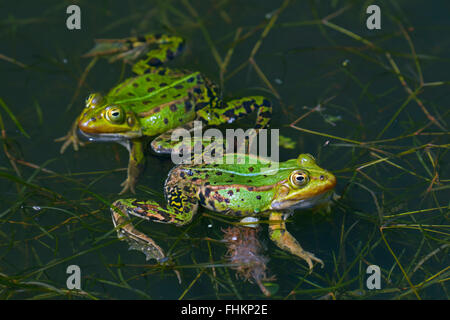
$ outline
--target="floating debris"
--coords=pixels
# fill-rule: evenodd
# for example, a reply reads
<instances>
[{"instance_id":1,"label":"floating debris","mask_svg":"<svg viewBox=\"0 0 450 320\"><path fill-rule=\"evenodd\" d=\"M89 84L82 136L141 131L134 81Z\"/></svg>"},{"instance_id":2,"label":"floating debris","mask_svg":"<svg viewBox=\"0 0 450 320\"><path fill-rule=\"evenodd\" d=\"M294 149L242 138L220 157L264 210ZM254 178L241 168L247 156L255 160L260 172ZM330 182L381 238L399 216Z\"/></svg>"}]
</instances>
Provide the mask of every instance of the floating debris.
<instances>
[{"instance_id":1,"label":"floating debris","mask_svg":"<svg viewBox=\"0 0 450 320\"><path fill-rule=\"evenodd\" d=\"M255 282L266 297L271 295L269 290L264 286L263 281L271 281L275 280L275 277L267 278L267 263L269 259L262 254L263 248L257 237L260 228L238 227L230 227L222 231L224 232L224 241L226 244L228 250L226 256L227 260L235 266L231 268L237 271L237 276L252 283Z\"/></svg>"}]
</instances>

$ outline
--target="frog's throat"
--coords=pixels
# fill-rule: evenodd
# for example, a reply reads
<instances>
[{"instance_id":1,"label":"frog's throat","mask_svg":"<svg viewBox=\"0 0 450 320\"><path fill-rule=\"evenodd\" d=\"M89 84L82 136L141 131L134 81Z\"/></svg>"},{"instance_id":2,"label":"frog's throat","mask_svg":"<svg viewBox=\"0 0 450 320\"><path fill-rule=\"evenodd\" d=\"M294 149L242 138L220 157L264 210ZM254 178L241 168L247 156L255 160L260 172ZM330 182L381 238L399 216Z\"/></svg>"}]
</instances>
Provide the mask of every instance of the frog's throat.
<instances>
[{"instance_id":1,"label":"frog's throat","mask_svg":"<svg viewBox=\"0 0 450 320\"><path fill-rule=\"evenodd\" d=\"M132 131L117 133L87 133L83 131L79 128L78 131L79 135L89 140L89 141L100 142L118 142L133 139L139 138L143 136L141 131Z\"/></svg>"},{"instance_id":2,"label":"frog's throat","mask_svg":"<svg viewBox=\"0 0 450 320\"><path fill-rule=\"evenodd\" d=\"M142 137L142 132L135 132L131 131L126 133L122 133L118 134L114 133L101 133L97 134L87 133L79 129L78 129L77 133L82 137L90 141L95 142L116 142L122 145L129 150L129 143L130 139L138 138Z\"/></svg>"},{"instance_id":3,"label":"frog's throat","mask_svg":"<svg viewBox=\"0 0 450 320\"><path fill-rule=\"evenodd\" d=\"M315 207L325 203L329 202L333 194L333 190L329 190L327 191L307 199L296 200L296 199L287 200L273 201L271 204L271 210L282 210L307 209Z\"/></svg>"}]
</instances>

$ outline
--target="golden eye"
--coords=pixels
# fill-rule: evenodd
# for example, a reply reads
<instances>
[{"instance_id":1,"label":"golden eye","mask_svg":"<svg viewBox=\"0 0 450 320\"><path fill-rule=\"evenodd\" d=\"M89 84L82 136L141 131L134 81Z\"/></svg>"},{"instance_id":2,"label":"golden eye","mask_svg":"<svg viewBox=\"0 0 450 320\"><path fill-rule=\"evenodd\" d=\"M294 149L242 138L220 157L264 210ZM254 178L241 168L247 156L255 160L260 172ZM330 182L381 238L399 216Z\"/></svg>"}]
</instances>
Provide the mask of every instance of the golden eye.
<instances>
[{"instance_id":1,"label":"golden eye","mask_svg":"<svg viewBox=\"0 0 450 320\"><path fill-rule=\"evenodd\" d=\"M300 187L305 185L308 183L309 179L308 175L305 172L301 171L296 171L292 173L290 177L290 181L292 185Z\"/></svg>"},{"instance_id":2,"label":"golden eye","mask_svg":"<svg viewBox=\"0 0 450 320\"><path fill-rule=\"evenodd\" d=\"M106 119L115 124L120 124L124 122L125 118L123 110L119 107L111 107L107 109L106 114Z\"/></svg>"}]
</instances>

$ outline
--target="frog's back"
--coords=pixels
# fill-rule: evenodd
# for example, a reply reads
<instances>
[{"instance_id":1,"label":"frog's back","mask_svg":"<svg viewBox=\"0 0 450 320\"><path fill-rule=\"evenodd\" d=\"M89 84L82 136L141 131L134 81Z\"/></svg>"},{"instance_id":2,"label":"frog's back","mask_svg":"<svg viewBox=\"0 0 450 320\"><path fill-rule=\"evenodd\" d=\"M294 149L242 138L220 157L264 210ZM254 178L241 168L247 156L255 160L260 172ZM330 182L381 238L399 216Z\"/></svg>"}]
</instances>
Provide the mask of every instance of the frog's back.
<instances>
[{"instance_id":1,"label":"frog's back","mask_svg":"<svg viewBox=\"0 0 450 320\"><path fill-rule=\"evenodd\" d=\"M257 214L267 209L273 198L276 185L281 182L286 181L295 163L289 161L281 163L275 162L270 163L258 161L258 159L244 154L243 158L235 163L209 164L189 164L179 165L171 170L166 183L166 188L170 188L174 186L180 186L192 195L195 195L201 205L213 211L240 216L251 215Z\"/></svg>"},{"instance_id":2,"label":"frog's back","mask_svg":"<svg viewBox=\"0 0 450 320\"><path fill-rule=\"evenodd\" d=\"M150 136L165 132L195 119L195 103L197 95L201 94L201 88L203 85L203 77L197 72L189 73L191 72L174 71L162 68L160 72L150 73L130 78L126 80L111 90L108 94L108 100L112 103L122 106L125 110L132 111L140 123L143 130L144 134Z\"/></svg>"}]
</instances>

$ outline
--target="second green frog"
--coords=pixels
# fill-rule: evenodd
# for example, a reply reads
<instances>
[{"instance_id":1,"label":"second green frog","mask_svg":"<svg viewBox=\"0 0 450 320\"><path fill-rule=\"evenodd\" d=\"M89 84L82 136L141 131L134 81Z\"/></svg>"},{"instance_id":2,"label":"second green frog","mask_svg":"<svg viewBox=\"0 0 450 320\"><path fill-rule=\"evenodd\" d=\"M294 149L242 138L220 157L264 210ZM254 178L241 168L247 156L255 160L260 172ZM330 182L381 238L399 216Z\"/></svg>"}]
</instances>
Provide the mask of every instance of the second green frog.
<instances>
[{"instance_id":1,"label":"second green frog","mask_svg":"<svg viewBox=\"0 0 450 320\"><path fill-rule=\"evenodd\" d=\"M329 204L336 182L335 176L330 172L318 166L313 156L309 154L300 154L298 158L279 163L264 161L260 158L249 155L230 154L222 163L196 164L181 164L171 170L165 183L164 192L168 204L161 204L152 200L121 199L116 201L111 209L113 221L122 240L126 240L131 244L131 248L140 250L146 254L147 259L154 258L161 262L167 259L161 247L156 244L152 238L137 230L130 221L130 216L135 216L149 221L174 224L180 226L188 224L200 206L222 214L240 217L269 217L269 237L281 248L305 260L311 270L314 262L323 263L321 259L304 250L293 236L286 230L285 219L296 209L306 209Z\"/></svg>"}]
</instances>

